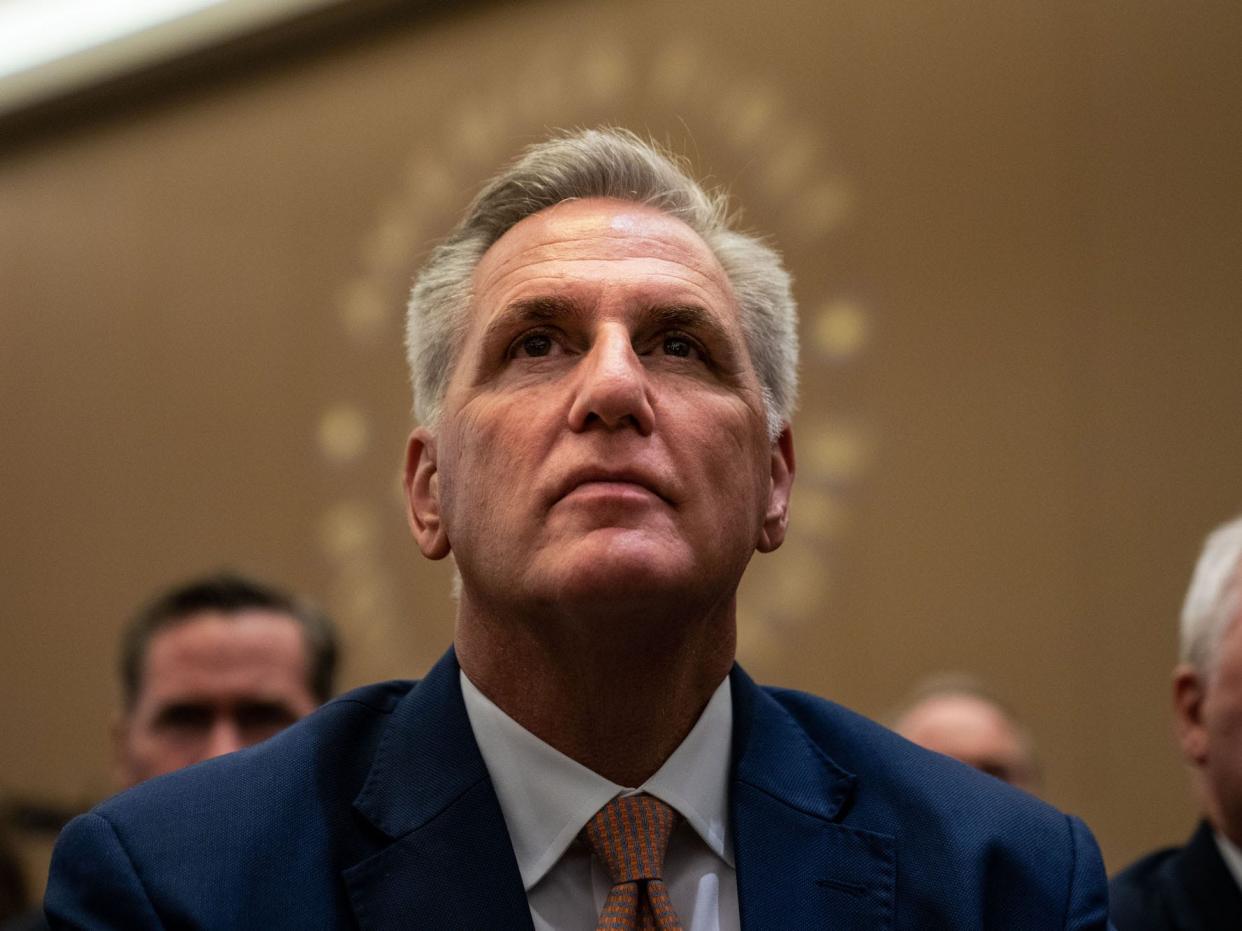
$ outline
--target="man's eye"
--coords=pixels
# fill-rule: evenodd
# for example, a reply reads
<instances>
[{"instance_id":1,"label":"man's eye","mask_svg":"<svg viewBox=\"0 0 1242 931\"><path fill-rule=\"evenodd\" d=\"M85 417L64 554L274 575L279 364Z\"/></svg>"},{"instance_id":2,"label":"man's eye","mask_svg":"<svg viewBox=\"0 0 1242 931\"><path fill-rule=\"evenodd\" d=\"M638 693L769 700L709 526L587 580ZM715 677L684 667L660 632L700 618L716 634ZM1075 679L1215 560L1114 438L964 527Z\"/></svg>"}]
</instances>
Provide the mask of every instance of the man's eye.
<instances>
[{"instance_id":1,"label":"man's eye","mask_svg":"<svg viewBox=\"0 0 1242 931\"><path fill-rule=\"evenodd\" d=\"M196 705L171 705L161 710L155 717L154 726L158 730L182 732L207 730L211 725L213 717L213 710L207 707Z\"/></svg>"},{"instance_id":2,"label":"man's eye","mask_svg":"<svg viewBox=\"0 0 1242 931\"><path fill-rule=\"evenodd\" d=\"M689 358L695 356L697 352L697 347L690 339L677 335L669 335L664 337L663 344L663 351L667 355L684 358Z\"/></svg>"},{"instance_id":3,"label":"man's eye","mask_svg":"<svg viewBox=\"0 0 1242 931\"><path fill-rule=\"evenodd\" d=\"M514 354L530 357L538 357L547 356L552 350L554 344L552 339L549 335L540 333L532 333L521 338L516 345Z\"/></svg>"}]
</instances>

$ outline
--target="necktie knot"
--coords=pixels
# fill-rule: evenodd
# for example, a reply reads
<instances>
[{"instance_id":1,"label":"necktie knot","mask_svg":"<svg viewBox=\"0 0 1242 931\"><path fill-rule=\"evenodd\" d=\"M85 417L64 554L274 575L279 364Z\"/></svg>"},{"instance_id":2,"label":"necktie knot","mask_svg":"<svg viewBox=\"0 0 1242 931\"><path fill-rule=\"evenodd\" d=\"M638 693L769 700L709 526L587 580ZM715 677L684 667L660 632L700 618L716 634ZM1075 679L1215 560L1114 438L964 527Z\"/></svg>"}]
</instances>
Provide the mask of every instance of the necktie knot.
<instances>
[{"instance_id":1,"label":"necktie knot","mask_svg":"<svg viewBox=\"0 0 1242 931\"><path fill-rule=\"evenodd\" d=\"M646 794L615 797L587 823L580 836L607 870L614 884L662 878L665 854L670 836L679 816L665 802Z\"/></svg>"}]
</instances>

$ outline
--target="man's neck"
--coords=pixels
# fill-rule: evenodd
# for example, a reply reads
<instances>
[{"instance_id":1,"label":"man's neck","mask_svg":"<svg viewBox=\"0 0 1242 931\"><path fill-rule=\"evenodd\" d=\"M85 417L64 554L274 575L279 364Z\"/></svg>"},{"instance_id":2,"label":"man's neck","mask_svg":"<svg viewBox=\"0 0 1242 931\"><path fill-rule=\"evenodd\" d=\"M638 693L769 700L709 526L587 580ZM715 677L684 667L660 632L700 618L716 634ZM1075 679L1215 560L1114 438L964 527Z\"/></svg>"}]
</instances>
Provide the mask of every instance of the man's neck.
<instances>
[{"instance_id":1,"label":"man's neck","mask_svg":"<svg viewBox=\"0 0 1242 931\"><path fill-rule=\"evenodd\" d=\"M498 618L476 608L464 597L457 620L456 649L463 670L477 688L518 723L561 752L619 785L637 787L653 774L682 742L732 665L735 646L735 623L732 597L723 610L696 615L623 617L614 612L594 612L588 617Z\"/></svg>"}]
</instances>

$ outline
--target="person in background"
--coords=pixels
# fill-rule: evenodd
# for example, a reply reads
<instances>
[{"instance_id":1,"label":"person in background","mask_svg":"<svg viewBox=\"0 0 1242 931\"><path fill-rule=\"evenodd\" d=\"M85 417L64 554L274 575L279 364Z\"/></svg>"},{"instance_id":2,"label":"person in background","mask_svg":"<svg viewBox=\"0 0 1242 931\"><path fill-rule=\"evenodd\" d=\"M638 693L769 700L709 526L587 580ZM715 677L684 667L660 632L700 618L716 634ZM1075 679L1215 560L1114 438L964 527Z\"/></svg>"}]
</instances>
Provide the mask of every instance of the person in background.
<instances>
[{"instance_id":1,"label":"person in background","mask_svg":"<svg viewBox=\"0 0 1242 931\"><path fill-rule=\"evenodd\" d=\"M455 643L421 682L398 681L359 688L263 745L131 790L70 823L57 843L45 906L64 928L331 929L759 929L1104 928L1107 908L1104 866L1087 827L1026 794L903 740L882 727L812 695L757 686L735 663L737 587L751 558L783 544L793 478L798 322L788 274L771 246L734 228L725 198L707 193L672 158L625 130L566 133L534 146L483 188L450 238L431 252L412 293L406 337L420 423L406 442L406 519L425 558L453 557L458 576Z\"/></svg>"},{"instance_id":2,"label":"person in background","mask_svg":"<svg viewBox=\"0 0 1242 931\"><path fill-rule=\"evenodd\" d=\"M339 641L333 623L317 609L265 584L234 573L222 573L183 583L160 595L140 612L122 636L120 663L122 707L113 730L118 783L125 786L257 743L299 720L333 695Z\"/></svg>"},{"instance_id":3,"label":"person in background","mask_svg":"<svg viewBox=\"0 0 1242 931\"><path fill-rule=\"evenodd\" d=\"M1242 926L1242 517L1238 517L1209 534L1194 571L1181 613L1179 661L1172 674L1172 698L1181 752L1190 770L1203 817L1185 845L1152 852L1114 877L1111 884L1111 917L1118 931L1235 931Z\"/></svg>"},{"instance_id":4,"label":"person in background","mask_svg":"<svg viewBox=\"0 0 1242 931\"><path fill-rule=\"evenodd\" d=\"M919 745L954 758L1026 791L1038 794L1040 774L1033 741L1027 728L1004 703L971 677L955 674L942 674L924 680L890 719L897 733Z\"/></svg>"},{"instance_id":5,"label":"person in background","mask_svg":"<svg viewBox=\"0 0 1242 931\"><path fill-rule=\"evenodd\" d=\"M157 596L137 614L121 636L119 674L122 705L113 728L116 782L123 788L261 742L305 716L333 695L338 655L338 634L330 619L313 606L264 583L229 571L183 582ZM0 931L36 931L47 927L41 909L13 918Z\"/></svg>"}]
</instances>

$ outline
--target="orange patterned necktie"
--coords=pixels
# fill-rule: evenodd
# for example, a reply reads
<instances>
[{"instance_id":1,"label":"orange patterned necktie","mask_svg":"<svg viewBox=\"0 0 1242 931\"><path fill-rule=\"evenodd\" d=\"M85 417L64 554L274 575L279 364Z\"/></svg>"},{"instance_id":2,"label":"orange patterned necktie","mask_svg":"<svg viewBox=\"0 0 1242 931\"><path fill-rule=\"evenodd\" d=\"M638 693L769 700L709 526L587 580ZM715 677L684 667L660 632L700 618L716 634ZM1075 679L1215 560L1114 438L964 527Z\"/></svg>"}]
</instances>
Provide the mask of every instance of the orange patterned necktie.
<instances>
[{"instance_id":1,"label":"orange patterned necktie","mask_svg":"<svg viewBox=\"0 0 1242 931\"><path fill-rule=\"evenodd\" d=\"M669 837L679 816L665 803L647 794L615 797L587 823L579 836L606 868L613 882L598 921L597 931L682 931L682 925L673 908L663 877L663 864Z\"/></svg>"}]
</instances>

